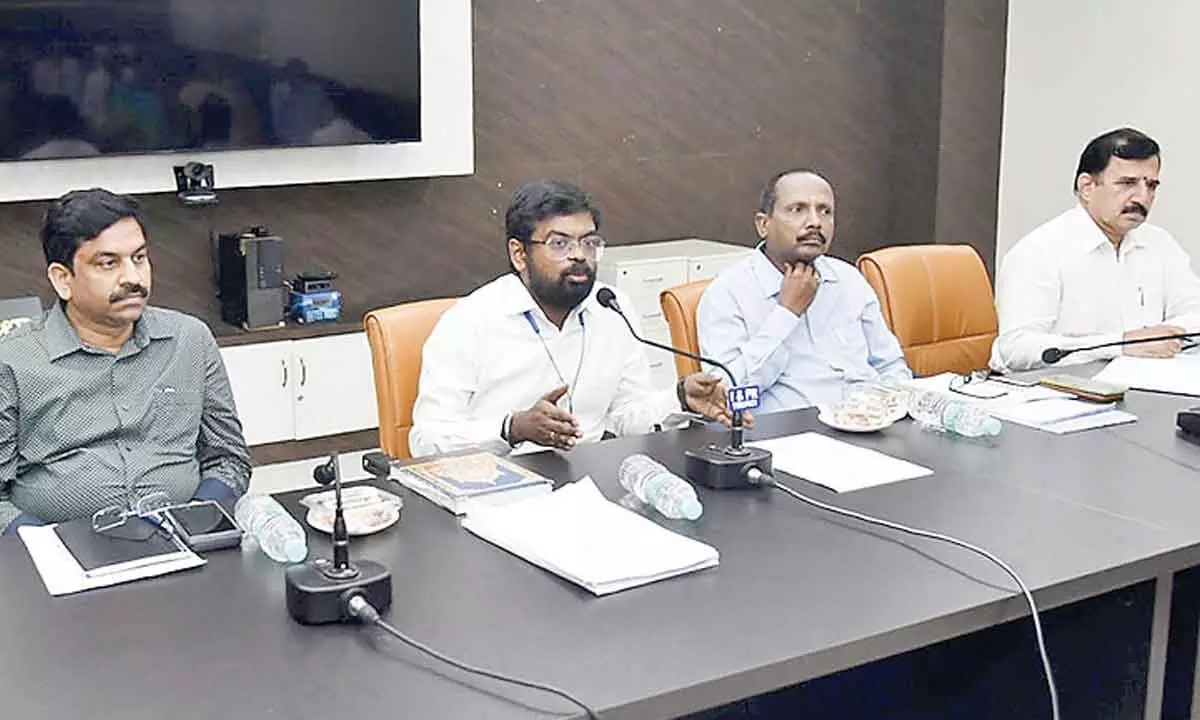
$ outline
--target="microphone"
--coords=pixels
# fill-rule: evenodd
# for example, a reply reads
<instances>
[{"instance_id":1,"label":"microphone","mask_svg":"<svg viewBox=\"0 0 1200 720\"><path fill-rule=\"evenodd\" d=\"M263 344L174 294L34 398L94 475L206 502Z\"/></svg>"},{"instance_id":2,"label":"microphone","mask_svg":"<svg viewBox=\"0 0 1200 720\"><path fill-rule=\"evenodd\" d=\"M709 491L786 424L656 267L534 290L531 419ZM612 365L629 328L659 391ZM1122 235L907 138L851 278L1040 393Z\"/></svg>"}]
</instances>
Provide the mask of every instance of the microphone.
<instances>
[{"instance_id":1,"label":"microphone","mask_svg":"<svg viewBox=\"0 0 1200 720\"><path fill-rule=\"evenodd\" d=\"M1087 351L1104 348L1178 339L1182 340L1200 337L1200 332L1193 332L1170 335L1117 341L1077 348L1065 349L1054 347L1048 348L1042 352L1041 359L1045 364L1053 364L1076 352Z\"/></svg>"},{"instance_id":2,"label":"microphone","mask_svg":"<svg viewBox=\"0 0 1200 720\"><path fill-rule=\"evenodd\" d=\"M341 475L336 452L326 462L314 468L313 477L317 483L326 486L333 483L335 495L335 516L332 529L333 561L321 558L290 566L285 570L285 592L287 608L293 619L303 624L323 624L360 619L360 615L350 605L357 597L382 612L390 606L392 598L391 573L380 564L370 561L351 562L349 556L349 534L345 523L341 489Z\"/></svg>"},{"instance_id":3,"label":"microphone","mask_svg":"<svg viewBox=\"0 0 1200 720\"><path fill-rule=\"evenodd\" d=\"M759 448L744 446L743 441L744 432L742 411L736 409L731 411L731 428L730 443L724 447L714 443L698 450L685 450L685 475L694 483L716 489L748 488L761 486L761 477L770 476L772 469L772 456L770 452ZM646 345L717 367L729 377L731 389L737 386L736 378L727 366L713 359L643 338L636 332L627 316L622 312L613 290L607 287L601 287L596 294L597 303L621 316L634 339Z\"/></svg>"}]
</instances>

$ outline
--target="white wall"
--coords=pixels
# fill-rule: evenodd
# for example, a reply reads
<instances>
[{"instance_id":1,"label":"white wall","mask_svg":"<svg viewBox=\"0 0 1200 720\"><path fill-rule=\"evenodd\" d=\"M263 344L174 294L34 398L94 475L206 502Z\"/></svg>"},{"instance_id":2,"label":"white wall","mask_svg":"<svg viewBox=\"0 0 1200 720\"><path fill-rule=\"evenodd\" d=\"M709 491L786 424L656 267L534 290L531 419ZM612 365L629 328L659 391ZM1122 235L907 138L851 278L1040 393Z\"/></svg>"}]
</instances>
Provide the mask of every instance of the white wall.
<instances>
[{"instance_id":1,"label":"white wall","mask_svg":"<svg viewBox=\"0 0 1200 720\"><path fill-rule=\"evenodd\" d=\"M1127 124L1155 137L1163 149L1162 185L1149 221L1168 229L1193 257L1193 267L1200 256L1200 216L1195 211L1200 189L1200 93L1194 70L1200 66L1200 48L1195 29L1200 26L1200 2L1177 0L1010 0L999 196L997 261L1024 234L1071 205L1073 176L1080 152L1091 137Z\"/></svg>"}]
</instances>

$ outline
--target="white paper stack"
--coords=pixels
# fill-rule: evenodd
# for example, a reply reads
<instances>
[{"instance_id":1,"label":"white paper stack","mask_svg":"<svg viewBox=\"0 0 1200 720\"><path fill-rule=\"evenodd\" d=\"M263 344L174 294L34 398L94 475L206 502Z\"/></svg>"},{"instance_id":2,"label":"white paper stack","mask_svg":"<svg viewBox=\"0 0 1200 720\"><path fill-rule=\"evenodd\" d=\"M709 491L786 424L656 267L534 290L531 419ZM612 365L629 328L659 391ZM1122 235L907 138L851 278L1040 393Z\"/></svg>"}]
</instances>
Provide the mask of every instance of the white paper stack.
<instances>
[{"instance_id":1,"label":"white paper stack","mask_svg":"<svg viewBox=\"0 0 1200 720\"><path fill-rule=\"evenodd\" d=\"M476 508L462 523L465 528L480 537L530 562L577 584L597 595L604 595L717 565L720 558L715 548L675 533L606 499L588 476L549 493L506 505Z\"/></svg>"},{"instance_id":2,"label":"white paper stack","mask_svg":"<svg viewBox=\"0 0 1200 720\"><path fill-rule=\"evenodd\" d=\"M1137 421L1136 415L1116 408L1114 403L1098 403L1066 398L1044 400L989 409L992 414L1001 419L1057 434L1062 434Z\"/></svg>"},{"instance_id":3,"label":"white paper stack","mask_svg":"<svg viewBox=\"0 0 1200 720\"><path fill-rule=\"evenodd\" d=\"M801 434L753 442L747 444L773 452L773 468L839 492L851 491L888 483L930 475L932 470L879 452L840 441L818 433L809 432Z\"/></svg>"},{"instance_id":4,"label":"white paper stack","mask_svg":"<svg viewBox=\"0 0 1200 720\"><path fill-rule=\"evenodd\" d=\"M951 373L943 373L938 375L910 380L905 385L914 389L948 393L953 399L980 407L990 412L993 408L1004 407L1043 400L1073 397L1066 393L1040 385L1023 387L994 380L975 381L961 386L958 393L949 391L951 381L961 376Z\"/></svg>"},{"instance_id":5,"label":"white paper stack","mask_svg":"<svg viewBox=\"0 0 1200 720\"><path fill-rule=\"evenodd\" d=\"M1095 375L1094 379L1144 390L1195 396L1200 396L1200 358L1189 355L1180 355L1170 359L1147 358L1122 355L1112 360L1105 368Z\"/></svg>"},{"instance_id":6,"label":"white paper stack","mask_svg":"<svg viewBox=\"0 0 1200 720\"><path fill-rule=\"evenodd\" d=\"M959 392L952 392L948 395L956 400L976 406L1002 420L1057 434L1063 434L1137 421L1136 415L1115 408L1112 403L1095 403L1076 399L1070 394L1040 385L1022 387L993 380L971 382L961 387ZM916 389L949 392L949 382L957 376L952 373L944 373L940 375L911 380L908 385ZM973 396L969 393L976 393L990 397Z\"/></svg>"}]
</instances>

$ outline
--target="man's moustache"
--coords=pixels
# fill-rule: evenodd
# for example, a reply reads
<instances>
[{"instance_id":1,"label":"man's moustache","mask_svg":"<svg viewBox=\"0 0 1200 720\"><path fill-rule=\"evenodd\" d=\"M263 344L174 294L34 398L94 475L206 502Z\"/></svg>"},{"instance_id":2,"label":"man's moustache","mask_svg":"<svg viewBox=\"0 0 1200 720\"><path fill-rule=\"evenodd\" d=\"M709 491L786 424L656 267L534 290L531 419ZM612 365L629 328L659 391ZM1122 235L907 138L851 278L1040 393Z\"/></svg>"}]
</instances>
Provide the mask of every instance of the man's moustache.
<instances>
[{"instance_id":1,"label":"man's moustache","mask_svg":"<svg viewBox=\"0 0 1200 720\"><path fill-rule=\"evenodd\" d=\"M570 275L579 274L587 275L588 279L592 279L594 275L594 272L590 266L582 264L577 265L573 265L563 271L560 276L563 279Z\"/></svg>"},{"instance_id":2,"label":"man's moustache","mask_svg":"<svg viewBox=\"0 0 1200 720\"><path fill-rule=\"evenodd\" d=\"M1143 216L1148 216L1148 209L1138 202L1133 202L1126 206L1123 212L1137 212Z\"/></svg>"},{"instance_id":3,"label":"man's moustache","mask_svg":"<svg viewBox=\"0 0 1200 720\"><path fill-rule=\"evenodd\" d=\"M122 290L110 296L110 303L115 303L137 296L144 298L148 297L148 290L142 286L132 286L121 289Z\"/></svg>"},{"instance_id":4,"label":"man's moustache","mask_svg":"<svg viewBox=\"0 0 1200 720\"><path fill-rule=\"evenodd\" d=\"M825 237L821 231L812 231L798 236L798 241L818 241L823 245L826 241Z\"/></svg>"}]
</instances>

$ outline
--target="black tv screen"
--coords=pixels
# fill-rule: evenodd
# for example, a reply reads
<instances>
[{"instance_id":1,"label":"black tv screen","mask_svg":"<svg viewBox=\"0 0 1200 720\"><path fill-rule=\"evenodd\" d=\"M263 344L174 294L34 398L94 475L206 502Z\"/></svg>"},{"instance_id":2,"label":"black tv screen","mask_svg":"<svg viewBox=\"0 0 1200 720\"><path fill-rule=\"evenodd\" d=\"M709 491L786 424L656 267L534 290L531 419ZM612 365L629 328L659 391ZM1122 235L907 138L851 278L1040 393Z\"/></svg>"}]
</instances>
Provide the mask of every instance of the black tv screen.
<instances>
[{"instance_id":1,"label":"black tv screen","mask_svg":"<svg viewBox=\"0 0 1200 720\"><path fill-rule=\"evenodd\" d=\"M0 160L25 160L135 153L408 142L421 141L419 0L0 0Z\"/></svg>"}]
</instances>

